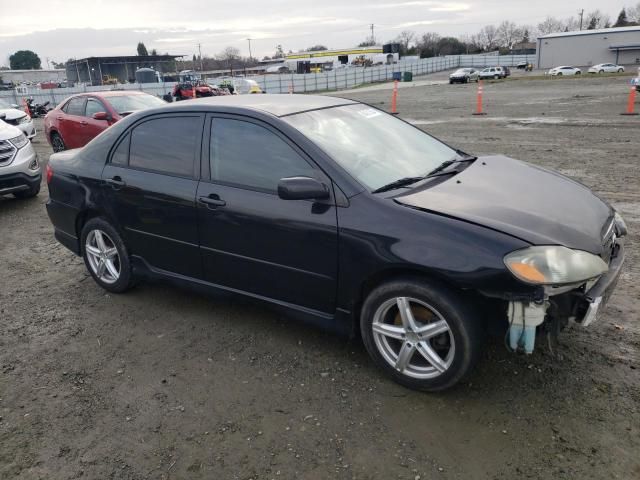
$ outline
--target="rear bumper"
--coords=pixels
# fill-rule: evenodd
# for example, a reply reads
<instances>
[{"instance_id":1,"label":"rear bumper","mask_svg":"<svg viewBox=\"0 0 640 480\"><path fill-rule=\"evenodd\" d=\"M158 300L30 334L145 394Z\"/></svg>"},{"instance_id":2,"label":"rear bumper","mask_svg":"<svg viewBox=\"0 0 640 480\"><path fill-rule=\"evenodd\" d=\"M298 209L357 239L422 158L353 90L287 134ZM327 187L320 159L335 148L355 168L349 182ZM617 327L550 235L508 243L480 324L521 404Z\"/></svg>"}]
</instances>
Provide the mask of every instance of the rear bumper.
<instances>
[{"instance_id":1,"label":"rear bumper","mask_svg":"<svg viewBox=\"0 0 640 480\"><path fill-rule=\"evenodd\" d=\"M623 242L617 242L616 255L612 259L609 266L609 271L604 275L594 284L590 290L586 292L580 302L579 311L584 313L579 323L583 326L588 326L596 320L599 310L605 306L616 286L622 270L625 258L625 252Z\"/></svg>"},{"instance_id":2,"label":"rear bumper","mask_svg":"<svg viewBox=\"0 0 640 480\"><path fill-rule=\"evenodd\" d=\"M32 189L41 183L41 173L37 173L36 175L30 175L23 173L12 173L14 174L2 175L0 177L0 195L4 195L20 191Z\"/></svg>"}]
</instances>

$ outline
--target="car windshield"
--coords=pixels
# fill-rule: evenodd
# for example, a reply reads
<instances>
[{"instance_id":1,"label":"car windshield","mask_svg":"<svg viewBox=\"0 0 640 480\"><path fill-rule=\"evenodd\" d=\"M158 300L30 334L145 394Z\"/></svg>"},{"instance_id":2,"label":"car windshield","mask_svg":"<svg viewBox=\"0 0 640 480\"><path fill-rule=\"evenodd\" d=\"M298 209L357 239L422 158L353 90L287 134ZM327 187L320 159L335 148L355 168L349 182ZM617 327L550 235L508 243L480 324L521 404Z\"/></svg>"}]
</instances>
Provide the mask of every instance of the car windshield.
<instances>
[{"instance_id":1,"label":"car windshield","mask_svg":"<svg viewBox=\"0 0 640 480\"><path fill-rule=\"evenodd\" d=\"M444 162L459 157L456 151L417 128L392 116L363 104L350 105L299 113L282 118L308 137L326 152L344 169L367 188L374 190L402 178L424 176Z\"/></svg>"},{"instance_id":2,"label":"car windshield","mask_svg":"<svg viewBox=\"0 0 640 480\"><path fill-rule=\"evenodd\" d=\"M143 94L141 95L133 95L111 96L107 97L107 101L111 104L112 108L119 114L128 113L135 111L166 105L166 101L151 95Z\"/></svg>"}]
</instances>

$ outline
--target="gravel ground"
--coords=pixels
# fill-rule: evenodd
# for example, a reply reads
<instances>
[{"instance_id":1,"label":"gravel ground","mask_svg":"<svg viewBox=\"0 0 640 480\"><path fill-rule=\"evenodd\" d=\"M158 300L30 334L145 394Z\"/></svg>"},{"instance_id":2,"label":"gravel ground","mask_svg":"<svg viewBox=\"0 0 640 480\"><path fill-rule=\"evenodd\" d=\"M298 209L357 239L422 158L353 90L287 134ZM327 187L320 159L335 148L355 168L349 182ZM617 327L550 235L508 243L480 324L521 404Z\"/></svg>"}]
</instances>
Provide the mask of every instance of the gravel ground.
<instances>
[{"instance_id":1,"label":"gravel ground","mask_svg":"<svg viewBox=\"0 0 640 480\"><path fill-rule=\"evenodd\" d=\"M554 80L516 80L485 85L486 117L473 117L475 85L422 85L400 89L399 114L453 145L472 153L501 153L559 170L581 181L611 201L626 217L631 231L626 269L611 302L596 324L586 330L574 327L563 333L556 356L542 345L531 357L508 355L498 340L491 343L470 382L443 394L415 393L394 384L372 367L362 345L304 326L263 309L237 301L213 299L162 284L143 284L126 295L107 295L88 276L81 261L55 242L45 210L46 188L33 200L0 199L0 263L4 277L0 287L0 479L172 479L193 478L256 479L328 478L345 479L418 479L605 478L636 479L640 477L640 327L638 323L640 301L639 236L640 227L639 118L619 116L626 103L626 78L585 78ZM388 108L390 91L358 89L347 96ZM33 143L44 159L51 151L40 133Z\"/></svg>"}]
</instances>

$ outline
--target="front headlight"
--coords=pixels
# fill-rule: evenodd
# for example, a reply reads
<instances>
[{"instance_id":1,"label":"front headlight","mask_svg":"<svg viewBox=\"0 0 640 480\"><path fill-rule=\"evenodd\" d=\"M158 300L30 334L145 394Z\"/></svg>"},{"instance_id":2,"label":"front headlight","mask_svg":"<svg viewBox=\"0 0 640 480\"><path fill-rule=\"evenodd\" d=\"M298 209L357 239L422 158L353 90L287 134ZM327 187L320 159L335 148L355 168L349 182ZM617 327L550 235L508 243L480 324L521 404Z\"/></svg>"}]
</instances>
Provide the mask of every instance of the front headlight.
<instances>
[{"instance_id":1,"label":"front headlight","mask_svg":"<svg viewBox=\"0 0 640 480\"><path fill-rule=\"evenodd\" d=\"M599 276L607 272L608 266L600 257L584 251L574 250L561 246L535 246L513 252L505 256L504 263L514 276L526 283L542 285L579 283Z\"/></svg>"},{"instance_id":2,"label":"front headlight","mask_svg":"<svg viewBox=\"0 0 640 480\"><path fill-rule=\"evenodd\" d=\"M12 138L11 137L8 141L12 144L18 149L19 149L23 147L29 143L29 141L24 134L21 133L19 136Z\"/></svg>"}]
</instances>

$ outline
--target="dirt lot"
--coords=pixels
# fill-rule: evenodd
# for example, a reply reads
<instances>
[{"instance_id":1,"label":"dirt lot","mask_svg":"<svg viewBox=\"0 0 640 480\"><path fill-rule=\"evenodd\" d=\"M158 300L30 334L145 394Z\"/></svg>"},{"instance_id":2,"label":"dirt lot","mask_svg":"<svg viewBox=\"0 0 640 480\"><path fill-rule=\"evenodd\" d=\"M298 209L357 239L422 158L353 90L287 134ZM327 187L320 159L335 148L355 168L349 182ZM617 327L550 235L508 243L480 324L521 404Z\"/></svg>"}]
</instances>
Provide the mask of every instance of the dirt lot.
<instances>
[{"instance_id":1,"label":"dirt lot","mask_svg":"<svg viewBox=\"0 0 640 480\"><path fill-rule=\"evenodd\" d=\"M485 85L487 117L470 117L475 97L475 85L427 85L400 89L399 114L452 144L471 153L502 153L559 170L585 183L610 200L626 218L630 228L627 267L617 291L599 322L586 330L572 327L561 339L559 360L542 347L531 357L512 356L495 340L470 382L442 395L414 393L390 382L371 365L362 345L295 323L263 309L240 302L213 299L161 284L144 284L126 295L106 295L88 276L81 261L55 242L45 211L46 189L33 201L0 200L0 261L3 277L0 287L0 479L141 479L152 478L289 479L293 478L382 479L640 478L640 178L640 119L620 116L626 100L625 78L585 78L552 81L519 80ZM389 90L358 90L348 96L388 107ZM42 158L48 157L49 147L40 133L34 143Z\"/></svg>"}]
</instances>

